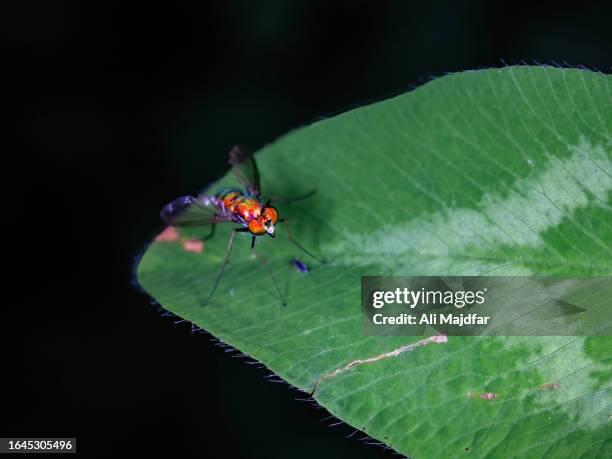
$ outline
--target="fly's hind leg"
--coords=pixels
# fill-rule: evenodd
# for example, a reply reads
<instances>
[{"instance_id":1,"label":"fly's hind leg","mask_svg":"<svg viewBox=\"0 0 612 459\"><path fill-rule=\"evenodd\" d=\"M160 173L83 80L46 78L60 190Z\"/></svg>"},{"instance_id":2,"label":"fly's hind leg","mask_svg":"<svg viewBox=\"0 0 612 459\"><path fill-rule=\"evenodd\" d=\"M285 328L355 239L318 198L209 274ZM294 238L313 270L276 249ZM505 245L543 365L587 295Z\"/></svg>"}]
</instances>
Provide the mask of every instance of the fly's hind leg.
<instances>
[{"instance_id":1,"label":"fly's hind leg","mask_svg":"<svg viewBox=\"0 0 612 459\"><path fill-rule=\"evenodd\" d=\"M210 239L214 236L216 228L216 223L212 223L211 226L211 230L209 234L200 238L200 240L205 241L209 240Z\"/></svg>"},{"instance_id":2,"label":"fly's hind leg","mask_svg":"<svg viewBox=\"0 0 612 459\"><path fill-rule=\"evenodd\" d=\"M258 260L265 268L268 272L270 276L277 291L279 297L283 306L286 306L286 302L283 296L270 267L267 264L267 260L256 251L255 246L256 237L253 236L251 247L253 252Z\"/></svg>"}]
</instances>

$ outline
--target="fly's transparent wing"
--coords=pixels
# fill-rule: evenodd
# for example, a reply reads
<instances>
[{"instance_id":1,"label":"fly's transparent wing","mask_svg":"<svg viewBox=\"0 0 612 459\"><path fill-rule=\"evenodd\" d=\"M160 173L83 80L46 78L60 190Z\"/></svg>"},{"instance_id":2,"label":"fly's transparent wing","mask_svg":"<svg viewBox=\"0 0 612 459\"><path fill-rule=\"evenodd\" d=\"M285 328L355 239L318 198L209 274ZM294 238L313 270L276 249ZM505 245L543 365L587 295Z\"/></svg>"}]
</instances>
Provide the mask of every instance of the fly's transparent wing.
<instances>
[{"instance_id":1,"label":"fly's transparent wing","mask_svg":"<svg viewBox=\"0 0 612 459\"><path fill-rule=\"evenodd\" d=\"M205 204L197 198L192 196L182 196L165 205L160 213L161 219L168 225L181 227L190 226L203 226L230 220L217 214L217 210L215 206Z\"/></svg>"},{"instance_id":2,"label":"fly's transparent wing","mask_svg":"<svg viewBox=\"0 0 612 459\"><path fill-rule=\"evenodd\" d=\"M261 196L261 192L259 172L253 155L242 150L239 146L234 146L229 153L229 162L232 167L232 171L240 182L246 189L247 193L258 198Z\"/></svg>"}]
</instances>

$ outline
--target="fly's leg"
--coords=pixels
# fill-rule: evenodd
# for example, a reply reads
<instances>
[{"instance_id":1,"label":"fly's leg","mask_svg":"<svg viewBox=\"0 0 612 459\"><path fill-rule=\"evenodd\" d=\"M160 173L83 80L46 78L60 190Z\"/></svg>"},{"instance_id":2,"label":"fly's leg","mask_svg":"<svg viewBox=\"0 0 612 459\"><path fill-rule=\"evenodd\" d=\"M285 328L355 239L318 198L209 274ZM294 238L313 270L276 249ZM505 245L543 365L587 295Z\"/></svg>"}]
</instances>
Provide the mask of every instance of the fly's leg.
<instances>
[{"instance_id":1,"label":"fly's leg","mask_svg":"<svg viewBox=\"0 0 612 459\"><path fill-rule=\"evenodd\" d=\"M240 232L245 232L249 230L246 228L239 228L233 230L230 236L225 256L219 273L217 277L213 287L209 295L203 304L204 305L208 303L212 298L216 290L224 272L226 266L229 260L229 258L233 244L236 234Z\"/></svg>"},{"instance_id":2,"label":"fly's leg","mask_svg":"<svg viewBox=\"0 0 612 459\"><path fill-rule=\"evenodd\" d=\"M268 199L264 207L266 207L270 205L272 201L280 203L287 204L302 200L309 198L315 194L316 194L316 190L312 190L307 193L303 195L289 198L287 198L280 196L273 196Z\"/></svg>"},{"instance_id":3,"label":"fly's leg","mask_svg":"<svg viewBox=\"0 0 612 459\"><path fill-rule=\"evenodd\" d=\"M283 306L286 306L286 302L282 294L273 274L272 271L267 264L267 260L256 251L255 248L256 237L253 235L251 246L252 251L260 263L265 267L269 274L277 291L279 297Z\"/></svg>"},{"instance_id":4,"label":"fly's leg","mask_svg":"<svg viewBox=\"0 0 612 459\"><path fill-rule=\"evenodd\" d=\"M209 234L200 238L202 241L206 241L210 239L214 236L216 228L216 223L213 223L211 226L211 230Z\"/></svg>"},{"instance_id":5,"label":"fly's leg","mask_svg":"<svg viewBox=\"0 0 612 459\"><path fill-rule=\"evenodd\" d=\"M322 259L321 259L313 254L299 243L298 241L293 238L291 230L288 219L281 219L277 222L282 222L286 224L287 232L287 236L289 240L301 250L308 255L314 259L322 263L326 263L326 261Z\"/></svg>"}]
</instances>

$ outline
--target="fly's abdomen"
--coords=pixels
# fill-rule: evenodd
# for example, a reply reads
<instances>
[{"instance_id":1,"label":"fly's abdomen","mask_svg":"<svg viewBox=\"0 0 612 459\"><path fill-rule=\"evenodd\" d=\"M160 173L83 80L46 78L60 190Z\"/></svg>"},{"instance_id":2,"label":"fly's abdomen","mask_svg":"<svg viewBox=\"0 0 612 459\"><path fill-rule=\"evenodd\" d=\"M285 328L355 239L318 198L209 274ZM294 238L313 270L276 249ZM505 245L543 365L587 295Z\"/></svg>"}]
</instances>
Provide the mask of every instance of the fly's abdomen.
<instances>
[{"instance_id":1,"label":"fly's abdomen","mask_svg":"<svg viewBox=\"0 0 612 459\"><path fill-rule=\"evenodd\" d=\"M219 205L229 212L234 212L234 208L238 200L242 197L242 193L240 191L232 189L225 189L216 194L216 196L219 201Z\"/></svg>"}]
</instances>

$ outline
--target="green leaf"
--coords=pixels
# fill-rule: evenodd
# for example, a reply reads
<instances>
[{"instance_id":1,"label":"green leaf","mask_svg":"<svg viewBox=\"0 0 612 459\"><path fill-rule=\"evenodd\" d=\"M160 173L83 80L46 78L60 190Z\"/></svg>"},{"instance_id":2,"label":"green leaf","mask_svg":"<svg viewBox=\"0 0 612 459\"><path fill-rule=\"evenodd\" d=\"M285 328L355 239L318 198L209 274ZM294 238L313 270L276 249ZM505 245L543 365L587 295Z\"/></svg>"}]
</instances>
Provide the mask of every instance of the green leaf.
<instances>
[{"instance_id":1,"label":"green leaf","mask_svg":"<svg viewBox=\"0 0 612 459\"><path fill-rule=\"evenodd\" d=\"M360 275L609 275L612 270L612 223L610 202L612 185L612 77L584 70L531 67L512 67L448 75L400 96L327 119L290 133L257 153L264 194L293 196L317 189L312 199L278 207L281 216L290 218L295 239L330 261L324 265L308 259L286 240L282 223L276 239L261 238L257 249L266 256L289 305L282 307L267 272L249 253L250 238L238 236L227 271L211 304L203 306L225 253L230 228L218 232L201 253L186 252L179 242L156 242L149 247L138 269L138 281L161 305L249 355L298 388L310 392L322 375L314 398L337 417L404 454L418 458L469 457L611 457L611 341L610 337L449 337L447 343L428 342L409 351L336 372L354 360L372 358L418 341L418 337L375 337L363 335L360 307ZM311 265L307 275L289 266L293 256ZM197 229L181 233L185 237L206 233ZM227 176L218 185L236 183Z\"/></svg>"}]
</instances>

